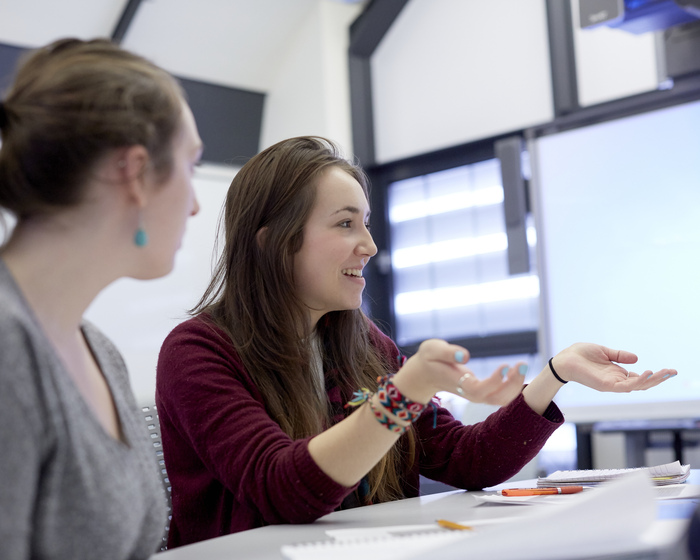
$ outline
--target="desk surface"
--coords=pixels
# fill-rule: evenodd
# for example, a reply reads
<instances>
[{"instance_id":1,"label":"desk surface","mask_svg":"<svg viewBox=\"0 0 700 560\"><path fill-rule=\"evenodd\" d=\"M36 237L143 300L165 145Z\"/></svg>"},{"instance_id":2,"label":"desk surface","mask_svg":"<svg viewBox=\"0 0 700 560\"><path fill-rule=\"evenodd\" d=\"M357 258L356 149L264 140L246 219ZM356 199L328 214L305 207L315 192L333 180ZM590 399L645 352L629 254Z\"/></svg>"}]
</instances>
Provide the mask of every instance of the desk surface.
<instances>
[{"instance_id":1,"label":"desk surface","mask_svg":"<svg viewBox=\"0 0 700 560\"><path fill-rule=\"evenodd\" d=\"M434 523L436 519L443 518L461 521L527 516L531 510L529 506L486 504L475 499L479 492L468 492L460 490L330 513L312 524L298 525L280 525L264 527L213 539L163 552L153 556L151 560L243 560L251 559L262 560L282 560L281 550L282 545L328 540L325 530ZM697 500L669 500L659 502L659 518L688 518L697 505ZM689 483L700 484L700 470L692 470ZM498 487L527 486L535 481L519 481L518 483L505 484Z\"/></svg>"}]
</instances>

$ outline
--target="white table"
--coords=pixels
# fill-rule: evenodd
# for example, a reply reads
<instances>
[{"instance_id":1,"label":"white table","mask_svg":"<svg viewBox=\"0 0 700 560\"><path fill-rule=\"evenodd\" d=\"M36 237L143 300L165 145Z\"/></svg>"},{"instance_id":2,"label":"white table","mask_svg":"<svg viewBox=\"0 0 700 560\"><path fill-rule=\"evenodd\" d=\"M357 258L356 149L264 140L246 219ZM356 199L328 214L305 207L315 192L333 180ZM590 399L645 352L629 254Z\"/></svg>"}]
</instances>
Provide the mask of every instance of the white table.
<instances>
[{"instance_id":1,"label":"white table","mask_svg":"<svg viewBox=\"0 0 700 560\"><path fill-rule=\"evenodd\" d=\"M476 498L481 492L453 491L331 513L311 524L269 526L233 534L170 550L153 556L150 560L279 560L283 558L280 552L282 545L328 540L325 530L433 523L439 518L461 521L523 516L529 515L532 511L530 506L499 505L479 502ZM697 500L659 501L659 518L688 518L697 504ZM520 481L498 487L535 485L537 481ZM691 472L690 483L700 484L700 470ZM638 556L645 559L656 556ZM631 556L625 556L624 560L631 560Z\"/></svg>"}]
</instances>

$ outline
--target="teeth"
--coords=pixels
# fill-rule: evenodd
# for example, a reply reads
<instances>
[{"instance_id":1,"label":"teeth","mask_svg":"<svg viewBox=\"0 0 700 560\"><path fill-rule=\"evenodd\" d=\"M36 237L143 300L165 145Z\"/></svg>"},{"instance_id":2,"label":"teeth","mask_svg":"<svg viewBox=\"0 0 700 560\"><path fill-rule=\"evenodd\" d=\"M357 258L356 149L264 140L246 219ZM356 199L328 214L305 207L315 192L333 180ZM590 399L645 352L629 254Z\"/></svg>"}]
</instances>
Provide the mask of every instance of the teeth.
<instances>
[{"instance_id":1,"label":"teeth","mask_svg":"<svg viewBox=\"0 0 700 560\"><path fill-rule=\"evenodd\" d=\"M362 277L362 270L360 269L343 269L341 272L345 275L353 276L358 277Z\"/></svg>"}]
</instances>

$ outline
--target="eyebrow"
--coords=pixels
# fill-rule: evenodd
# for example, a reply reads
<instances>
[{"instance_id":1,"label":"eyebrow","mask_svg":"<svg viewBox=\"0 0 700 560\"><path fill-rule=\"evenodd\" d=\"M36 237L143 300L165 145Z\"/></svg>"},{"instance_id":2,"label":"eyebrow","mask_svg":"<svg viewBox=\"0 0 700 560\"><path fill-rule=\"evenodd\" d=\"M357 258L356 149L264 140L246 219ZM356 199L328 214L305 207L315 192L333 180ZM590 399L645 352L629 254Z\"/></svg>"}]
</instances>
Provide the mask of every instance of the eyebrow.
<instances>
[{"instance_id":1,"label":"eyebrow","mask_svg":"<svg viewBox=\"0 0 700 560\"><path fill-rule=\"evenodd\" d=\"M346 211L355 214L360 214L361 212L359 208L352 206L346 206L334 212L332 215L335 215ZM372 211L368 211L367 216L368 218L371 212Z\"/></svg>"}]
</instances>

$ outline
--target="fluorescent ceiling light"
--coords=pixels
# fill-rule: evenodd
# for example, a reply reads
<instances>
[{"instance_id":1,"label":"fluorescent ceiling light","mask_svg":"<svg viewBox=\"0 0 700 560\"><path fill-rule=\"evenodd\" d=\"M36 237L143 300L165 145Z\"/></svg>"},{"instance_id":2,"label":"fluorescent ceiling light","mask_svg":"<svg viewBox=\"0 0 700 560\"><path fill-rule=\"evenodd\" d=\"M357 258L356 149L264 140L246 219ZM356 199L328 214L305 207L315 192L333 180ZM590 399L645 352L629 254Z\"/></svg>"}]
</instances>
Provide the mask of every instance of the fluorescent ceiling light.
<instances>
[{"instance_id":1,"label":"fluorescent ceiling light","mask_svg":"<svg viewBox=\"0 0 700 560\"><path fill-rule=\"evenodd\" d=\"M397 316L442 309L464 307L487 303L512 300L532 299L539 297L539 278L535 275L528 275L509 278L504 280L465 286L452 287L401 293L397 294L395 298L395 312Z\"/></svg>"},{"instance_id":2,"label":"fluorescent ceiling light","mask_svg":"<svg viewBox=\"0 0 700 560\"><path fill-rule=\"evenodd\" d=\"M455 193L410 203L395 205L390 210L390 220L392 224L433 215L474 207L478 207L499 204L503 203L503 188L499 185L480 189L476 191Z\"/></svg>"}]
</instances>

